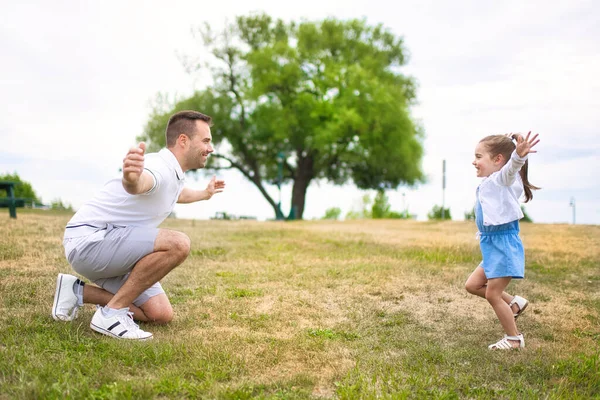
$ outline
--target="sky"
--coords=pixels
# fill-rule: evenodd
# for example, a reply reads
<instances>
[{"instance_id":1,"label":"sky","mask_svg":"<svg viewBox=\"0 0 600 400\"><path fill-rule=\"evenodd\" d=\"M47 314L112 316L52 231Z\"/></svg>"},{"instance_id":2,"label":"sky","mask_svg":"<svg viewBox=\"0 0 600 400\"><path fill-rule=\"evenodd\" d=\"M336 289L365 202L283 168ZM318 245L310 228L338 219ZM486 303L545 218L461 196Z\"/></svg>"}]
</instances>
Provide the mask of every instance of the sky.
<instances>
[{"instance_id":1,"label":"sky","mask_svg":"<svg viewBox=\"0 0 600 400\"><path fill-rule=\"evenodd\" d=\"M216 30L239 15L261 12L288 21L359 18L372 25L381 24L403 39L410 59L400 71L417 81L417 103L410 112L425 129L423 169L428 181L415 187L402 187L386 192L393 211L407 210L423 221L434 205L446 205L456 221L473 207L478 179L471 164L477 141L490 134L532 131L541 135L536 154L530 155L529 180L540 188L525 209L536 223L600 224L600 92L600 23L600 3L589 0L550 1L546 0L492 2L471 0L354 1L305 0L301 2L223 0L216 2L186 1L0 1L0 55L0 174L17 172L46 203L59 199L77 209L118 172L124 156L143 130L158 93L173 98L187 97L210 82L210 76L186 71L182 59L207 59L206 51L191 32L206 21ZM256 217L260 220L273 218L273 210L255 187L234 170L217 175L226 180L226 190L207 201L175 207L178 218L207 219L219 212ZM304 219L321 218L329 208L340 207L343 215L361 207L363 195L375 192L358 190L350 183L339 187L324 182L313 182L308 189ZM187 178L190 188L204 189L210 177L201 174ZM291 185L281 189L282 209L289 212ZM442 162L446 159L446 190L442 191ZM280 195L276 187L268 188L276 201Z\"/></svg>"}]
</instances>

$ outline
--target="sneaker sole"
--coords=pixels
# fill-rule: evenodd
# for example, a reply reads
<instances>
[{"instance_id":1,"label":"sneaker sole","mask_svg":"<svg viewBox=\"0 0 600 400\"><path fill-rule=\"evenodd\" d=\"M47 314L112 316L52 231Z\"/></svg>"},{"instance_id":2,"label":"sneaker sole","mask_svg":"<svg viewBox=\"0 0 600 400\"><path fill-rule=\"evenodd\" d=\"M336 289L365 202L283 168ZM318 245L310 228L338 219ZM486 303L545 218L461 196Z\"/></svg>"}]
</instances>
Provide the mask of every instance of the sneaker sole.
<instances>
[{"instance_id":1,"label":"sneaker sole","mask_svg":"<svg viewBox=\"0 0 600 400\"><path fill-rule=\"evenodd\" d=\"M59 321L70 321L73 319L64 319L59 317L56 312L57 312L58 299L59 299L61 289L62 285L63 274L59 274L57 278L55 295L54 296L54 300L52 310L52 316L54 320Z\"/></svg>"},{"instance_id":2,"label":"sneaker sole","mask_svg":"<svg viewBox=\"0 0 600 400\"><path fill-rule=\"evenodd\" d=\"M149 340L153 338L153 335L150 336L146 338L126 338L116 335L111 332L93 324L94 323L90 323L90 328L96 332L113 338L125 340L135 340L142 341Z\"/></svg>"}]
</instances>

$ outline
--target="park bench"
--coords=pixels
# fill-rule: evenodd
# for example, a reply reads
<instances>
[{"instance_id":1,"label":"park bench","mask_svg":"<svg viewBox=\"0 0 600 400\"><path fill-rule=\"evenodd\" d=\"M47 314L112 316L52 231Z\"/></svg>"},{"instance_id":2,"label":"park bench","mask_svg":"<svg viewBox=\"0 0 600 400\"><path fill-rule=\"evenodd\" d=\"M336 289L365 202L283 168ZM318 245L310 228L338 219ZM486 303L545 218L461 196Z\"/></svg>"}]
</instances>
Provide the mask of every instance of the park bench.
<instances>
[{"instance_id":1,"label":"park bench","mask_svg":"<svg viewBox=\"0 0 600 400\"><path fill-rule=\"evenodd\" d=\"M14 195L14 187L18 182L4 181L0 181L0 190L6 191L7 197L0 198L0 208L9 208L9 213L11 218L16 218L16 207L24 207L28 199L22 198L16 198Z\"/></svg>"}]
</instances>

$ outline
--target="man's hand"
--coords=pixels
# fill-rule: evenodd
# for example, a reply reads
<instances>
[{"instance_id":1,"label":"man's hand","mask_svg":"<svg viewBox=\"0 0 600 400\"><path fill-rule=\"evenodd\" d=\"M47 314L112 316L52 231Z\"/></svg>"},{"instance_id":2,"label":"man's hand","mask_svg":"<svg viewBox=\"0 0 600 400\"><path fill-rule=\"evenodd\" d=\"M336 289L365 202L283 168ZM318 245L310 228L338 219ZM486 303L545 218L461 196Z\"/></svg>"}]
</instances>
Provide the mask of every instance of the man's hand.
<instances>
[{"instance_id":1,"label":"man's hand","mask_svg":"<svg viewBox=\"0 0 600 400\"><path fill-rule=\"evenodd\" d=\"M142 142L136 147L131 147L123 160L123 169L122 167L123 176L122 180L124 188L131 194L138 193L137 189L144 169L144 157L146 146L144 142Z\"/></svg>"},{"instance_id":2,"label":"man's hand","mask_svg":"<svg viewBox=\"0 0 600 400\"><path fill-rule=\"evenodd\" d=\"M217 180L215 175L213 177L206 187L206 192L209 196L208 199L212 197L213 195L217 193L221 193L224 189L225 188L225 184L224 180Z\"/></svg>"},{"instance_id":3,"label":"man's hand","mask_svg":"<svg viewBox=\"0 0 600 400\"><path fill-rule=\"evenodd\" d=\"M516 139L517 141L516 148L516 152L519 157L524 157L530 153L535 153L538 151L531 150L540 140L536 138L540 135L536 134L530 138L531 132L530 130L525 138L519 134Z\"/></svg>"}]
</instances>

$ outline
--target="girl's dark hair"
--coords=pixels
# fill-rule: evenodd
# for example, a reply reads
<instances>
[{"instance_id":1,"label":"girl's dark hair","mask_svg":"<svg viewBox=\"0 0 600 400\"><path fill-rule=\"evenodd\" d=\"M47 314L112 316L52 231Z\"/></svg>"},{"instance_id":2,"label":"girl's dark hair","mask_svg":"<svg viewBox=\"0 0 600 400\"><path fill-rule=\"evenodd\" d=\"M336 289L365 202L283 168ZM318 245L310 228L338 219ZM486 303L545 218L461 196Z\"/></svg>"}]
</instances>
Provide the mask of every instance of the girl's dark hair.
<instances>
[{"instance_id":1,"label":"girl's dark hair","mask_svg":"<svg viewBox=\"0 0 600 400\"><path fill-rule=\"evenodd\" d=\"M515 150L516 146L513 140L517 140L520 134L511 134L510 136L504 135L491 135L484 138L479 142L484 144L492 159L499 154L502 154L505 160L509 160L513 151ZM539 190L540 188L533 185L528 181L528 159L519 171L524 186L525 198L525 202L530 201L533 197L532 190Z\"/></svg>"}]
</instances>

